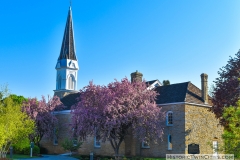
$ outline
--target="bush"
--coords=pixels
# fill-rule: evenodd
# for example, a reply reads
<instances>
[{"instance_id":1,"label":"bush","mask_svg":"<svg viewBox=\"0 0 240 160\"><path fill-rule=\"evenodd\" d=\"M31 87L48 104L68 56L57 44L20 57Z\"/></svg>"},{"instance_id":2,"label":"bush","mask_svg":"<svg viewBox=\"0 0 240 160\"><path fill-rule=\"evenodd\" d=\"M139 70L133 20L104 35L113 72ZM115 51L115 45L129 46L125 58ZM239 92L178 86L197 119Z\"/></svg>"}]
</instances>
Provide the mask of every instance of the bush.
<instances>
[{"instance_id":1,"label":"bush","mask_svg":"<svg viewBox=\"0 0 240 160\"><path fill-rule=\"evenodd\" d=\"M79 142L76 140L65 139L61 145L64 149L64 150L69 151L71 152L76 151L79 149L82 144L82 142Z\"/></svg>"},{"instance_id":2,"label":"bush","mask_svg":"<svg viewBox=\"0 0 240 160\"><path fill-rule=\"evenodd\" d=\"M22 139L15 144L13 144L13 152L18 154L22 154L24 149L29 147L30 146L30 142L28 138L24 138Z\"/></svg>"},{"instance_id":3,"label":"bush","mask_svg":"<svg viewBox=\"0 0 240 160\"><path fill-rule=\"evenodd\" d=\"M40 152L40 148L38 146L34 145L34 146L32 154L35 155L39 154ZM30 146L23 149L23 154L28 155L30 155Z\"/></svg>"}]
</instances>

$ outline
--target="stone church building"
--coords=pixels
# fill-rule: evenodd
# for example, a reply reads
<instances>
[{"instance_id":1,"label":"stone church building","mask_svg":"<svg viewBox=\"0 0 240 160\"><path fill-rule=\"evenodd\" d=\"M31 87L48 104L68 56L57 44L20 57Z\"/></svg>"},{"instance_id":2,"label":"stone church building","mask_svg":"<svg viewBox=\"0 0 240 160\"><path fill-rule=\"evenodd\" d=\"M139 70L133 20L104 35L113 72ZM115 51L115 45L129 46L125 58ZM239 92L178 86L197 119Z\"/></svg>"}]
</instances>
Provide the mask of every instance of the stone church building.
<instances>
[{"instance_id":1,"label":"stone church building","mask_svg":"<svg viewBox=\"0 0 240 160\"><path fill-rule=\"evenodd\" d=\"M123 143L121 144L119 152L121 155L132 156L161 157L165 157L166 154L217 154L217 146L222 143L221 136L223 132L223 128L215 117L213 113L209 111L212 105L211 98L208 94L208 85L207 83L208 75L203 73L201 76L201 89L200 89L190 82L185 82L163 86L158 80L147 81L148 89L153 89L160 94L157 97L156 104L166 112L166 119L164 123L164 134L162 140L159 140L158 144L141 142L135 139L130 135L126 137ZM74 41L74 33L71 6L69 10L65 29L60 54L55 69L57 70L56 81L56 89L54 90L54 94L60 97L63 104L67 106L66 110L60 111L55 113L59 120L60 124L71 124L71 118L70 107L77 102L76 98L80 96L77 90L77 74L79 69ZM84 141L82 146L78 151L79 154L88 155L92 152L97 155L106 155L111 156L115 154L109 142L102 143L93 137L89 137L87 141ZM61 146L61 143L64 137L69 137L69 134L66 128L66 125L60 125L57 133L53 140L42 139L41 146L47 149L49 154L60 154L65 152ZM131 78L134 79L142 80L143 74L136 71L131 74Z\"/></svg>"}]
</instances>

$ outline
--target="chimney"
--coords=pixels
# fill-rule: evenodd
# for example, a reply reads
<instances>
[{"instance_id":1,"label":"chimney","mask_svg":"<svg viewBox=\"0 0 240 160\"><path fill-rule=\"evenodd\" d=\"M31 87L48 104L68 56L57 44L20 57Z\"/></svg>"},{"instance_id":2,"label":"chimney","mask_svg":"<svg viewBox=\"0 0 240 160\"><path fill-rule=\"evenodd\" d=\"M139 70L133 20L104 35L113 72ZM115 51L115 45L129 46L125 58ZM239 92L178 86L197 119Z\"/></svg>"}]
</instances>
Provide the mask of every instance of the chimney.
<instances>
[{"instance_id":1,"label":"chimney","mask_svg":"<svg viewBox=\"0 0 240 160\"><path fill-rule=\"evenodd\" d=\"M131 82L142 82L142 80L143 74L137 71L132 73L131 74Z\"/></svg>"},{"instance_id":2,"label":"chimney","mask_svg":"<svg viewBox=\"0 0 240 160\"><path fill-rule=\"evenodd\" d=\"M208 104L208 75L206 73L202 73L201 76L201 86L202 98L205 104Z\"/></svg>"}]
</instances>

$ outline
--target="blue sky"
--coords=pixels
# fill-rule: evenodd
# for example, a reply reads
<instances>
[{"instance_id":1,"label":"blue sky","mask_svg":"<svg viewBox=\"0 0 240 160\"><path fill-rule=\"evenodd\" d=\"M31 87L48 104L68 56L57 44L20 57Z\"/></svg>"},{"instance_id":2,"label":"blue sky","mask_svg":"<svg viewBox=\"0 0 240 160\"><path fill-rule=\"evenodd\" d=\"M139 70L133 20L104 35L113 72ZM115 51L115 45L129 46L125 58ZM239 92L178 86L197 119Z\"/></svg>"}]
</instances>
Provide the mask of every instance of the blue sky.
<instances>
[{"instance_id":1,"label":"blue sky","mask_svg":"<svg viewBox=\"0 0 240 160\"><path fill-rule=\"evenodd\" d=\"M197 0L199 1L188 0L72 0L72 8L77 56L80 69L78 73L78 89L87 85L91 79L97 84L105 85L115 80L115 78L119 80L125 77L130 78L130 73L137 71L142 72L146 80L158 79L161 81L168 79L172 84L190 81L200 88L200 74L204 72L209 75L209 85L218 77L219 68L227 64L229 56L234 56L240 48L240 10L239 12L240 1L234 0ZM0 12L1 22L0 29L1 33L0 40L0 85L8 83L10 89L12 93L29 97L38 97L52 95L56 85L56 72L55 67L60 51L62 39L68 11L69 4L69 0L53 0L49 1L45 0L38 1L20 0L13 0L9 1L2 1L0 7Z\"/></svg>"}]
</instances>

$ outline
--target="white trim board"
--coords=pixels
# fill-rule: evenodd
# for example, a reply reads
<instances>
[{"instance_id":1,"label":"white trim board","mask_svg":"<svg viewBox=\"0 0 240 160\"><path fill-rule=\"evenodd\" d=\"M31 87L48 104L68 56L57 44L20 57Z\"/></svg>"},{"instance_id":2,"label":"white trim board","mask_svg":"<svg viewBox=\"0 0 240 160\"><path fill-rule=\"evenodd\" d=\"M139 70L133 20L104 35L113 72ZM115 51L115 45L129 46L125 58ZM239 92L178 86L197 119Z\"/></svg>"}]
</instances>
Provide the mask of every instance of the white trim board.
<instances>
[{"instance_id":1,"label":"white trim board","mask_svg":"<svg viewBox=\"0 0 240 160\"><path fill-rule=\"evenodd\" d=\"M213 106L211 106L207 104L199 104L195 103L183 102L173 102L175 103L170 103L158 104L156 105L163 106L172 105L181 104L185 104L198 106L203 107L211 108Z\"/></svg>"},{"instance_id":2,"label":"white trim board","mask_svg":"<svg viewBox=\"0 0 240 160\"><path fill-rule=\"evenodd\" d=\"M55 111L52 113L56 115L61 114L70 114L71 112L71 110L64 110L60 111Z\"/></svg>"}]
</instances>

